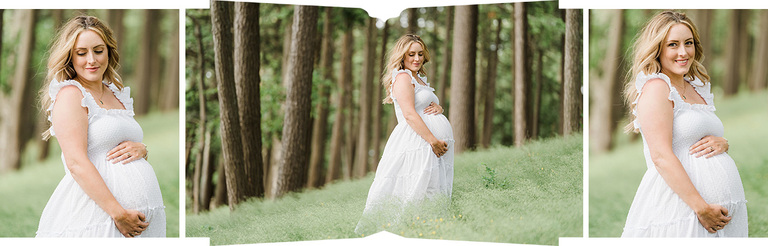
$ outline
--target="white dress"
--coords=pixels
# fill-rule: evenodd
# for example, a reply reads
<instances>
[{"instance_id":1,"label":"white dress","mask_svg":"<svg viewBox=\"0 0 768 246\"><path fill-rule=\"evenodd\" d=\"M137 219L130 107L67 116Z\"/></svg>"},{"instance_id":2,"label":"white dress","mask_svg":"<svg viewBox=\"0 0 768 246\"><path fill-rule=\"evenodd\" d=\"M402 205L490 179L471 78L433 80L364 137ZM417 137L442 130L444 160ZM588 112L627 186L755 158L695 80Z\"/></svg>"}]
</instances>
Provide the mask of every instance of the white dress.
<instances>
[{"instance_id":1,"label":"white dress","mask_svg":"<svg viewBox=\"0 0 768 246\"><path fill-rule=\"evenodd\" d=\"M415 109L431 132L437 139L445 141L448 145L448 150L443 156L437 157L433 152L430 144L414 131L405 120L395 94L391 93L398 123L391 134L386 144L376 171L376 175L369 191L367 200L363 215L355 229L355 233L368 235L407 220L409 209L422 210L409 212L425 216L425 210L439 210L427 212L433 214L446 213L452 191L453 173L454 142L452 128L446 117L442 114L432 115L424 114L423 110L433 102L440 104L437 96L427 82L426 77L419 76L421 80L425 82L427 86L419 84L413 76L410 70L392 71L392 83L398 74L407 72L411 77L411 82L414 86L414 103ZM424 201L428 201L436 206L427 206Z\"/></svg>"},{"instance_id":2,"label":"white dress","mask_svg":"<svg viewBox=\"0 0 768 246\"><path fill-rule=\"evenodd\" d=\"M628 214L622 237L747 237L748 231L747 210L744 189L734 160L726 153L719 154L708 159L702 156L697 158L695 154L689 154L689 148L703 137L709 135L722 137L724 133L724 126L714 112L713 95L710 91L711 83L704 84L698 78L693 81L688 81L707 104L690 104L684 101L667 76L661 73L646 75L641 73L636 76L636 88L639 94L647 81L656 78L661 78L668 84L670 91L668 98L673 104L672 148L674 153L679 160L696 189L707 203L721 205L727 209L732 219L728 225L714 233L710 233L700 224L695 213L668 185L657 171L651 159L648 146L643 135L645 157L647 170L640 184ZM643 131L636 118L634 127Z\"/></svg>"},{"instance_id":3,"label":"white dress","mask_svg":"<svg viewBox=\"0 0 768 246\"><path fill-rule=\"evenodd\" d=\"M49 94L55 104L57 93L66 86L76 86L84 96L80 104L88 110L87 150L89 159L93 163L116 200L126 209L138 210L144 214L149 225L139 237L165 237L166 217L161 193L156 176L151 165L143 158L124 164L112 164L106 160L106 153L123 141L143 142L143 131L133 117L133 100L130 96L130 88L126 87L120 90L113 84L107 85L126 109L106 109L100 108L90 93L85 90L79 82L72 80L59 82L55 80L51 82ZM64 166L65 174L52 195L42 213L36 237L123 237L115 225L111 217L86 194L69 173L62 153L62 162ZM50 131L52 136L56 134L51 126ZM54 109L52 103L48 110Z\"/></svg>"}]
</instances>

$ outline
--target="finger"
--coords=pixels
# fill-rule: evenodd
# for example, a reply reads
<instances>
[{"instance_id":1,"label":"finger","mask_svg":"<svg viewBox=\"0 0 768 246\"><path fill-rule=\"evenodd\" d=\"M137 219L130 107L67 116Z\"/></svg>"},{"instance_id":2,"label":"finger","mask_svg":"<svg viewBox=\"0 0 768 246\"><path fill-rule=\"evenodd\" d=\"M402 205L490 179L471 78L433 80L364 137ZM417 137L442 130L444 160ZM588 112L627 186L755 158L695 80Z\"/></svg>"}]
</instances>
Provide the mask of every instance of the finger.
<instances>
[{"instance_id":1,"label":"finger","mask_svg":"<svg viewBox=\"0 0 768 246\"><path fill-rule=\"evenodd\" d=\"M727 217L729 213L728 209L724 207L721 206L720 208L721 214ZM730 216L729 219L727 220L730 220Z\"/></svg>"},{"instance_id":2,"label":"finger","mask_svg":"<svg viewBox=\"0 0 768 246\"><path fill-rule=\"evenodd\" d=\"M113 159L118 157L122 155L126 152L129 151L125 148L121 148L115 152L109 155L108 154L108 159Z\"/></svg>"},{"instance_id":3,"label":"finger","mask_svg":"<svg viewBox=\"0 0 768 246\"><path fill-rule=\"evenodd\" d=\"M713 151L709 152L708 154L706 154L705 158L707 158L707 159L712 157L716 155L717 154L716 152L718 151Z\"/></svg>"},{"instance_id":4,"label":"finger","mask_svg":"<svg viewBox=\"0 0 768 246\"><path fill-rule=\"evenodd\" d=\"M140 157L138 155L133 153L129 153L130 155L121 162L119 163L123 164L127 164L133 161L134 161Z\"/></svg>"},{"instance_id":5,"label":"finger","mask_svg":"<svg viewBox=\"0 0 768 246\"><path fill-rule=\"evenodd\" d=\"M115 164L120 163L127 158L128 158L128 154L126 153L123 154L118 156L112 159L112 163Z\"/></svg>"}]
</instances>

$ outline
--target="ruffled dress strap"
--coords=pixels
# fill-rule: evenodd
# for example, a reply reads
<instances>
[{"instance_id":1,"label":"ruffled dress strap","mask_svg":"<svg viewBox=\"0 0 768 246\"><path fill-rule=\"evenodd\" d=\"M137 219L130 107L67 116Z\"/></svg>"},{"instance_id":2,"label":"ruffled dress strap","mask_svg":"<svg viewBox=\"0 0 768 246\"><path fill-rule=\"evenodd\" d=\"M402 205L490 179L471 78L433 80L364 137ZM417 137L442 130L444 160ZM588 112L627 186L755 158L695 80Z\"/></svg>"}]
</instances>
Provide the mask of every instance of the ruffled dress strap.
<instances>
[{"instance_id":1,"label":"ruffled dress strap","mask_svg":"<svg viewBox=\"0 0 768 246\"><path fill-rule=\"evenodd\" d=\"M666 75L662 73L655 73L646 75L646 74L640 71L635 78L635 86L638 95L632 103L633 107L632 113L635 117L634 122L633 120L634 129L639 129L640 127L637 118L637 109L636 105L639 101L639 99L642 93L642 89L647 82L653 79L661 79L666 82L670 90L668 97L668 100L673 102L673 112L676 112L680 106L685 103L674 86L672 86L670 78Z\"/></svg>"},{"instance_id":2,"label":"ruffled dress strap","mask_svg":"<svg viewBox=\"0 0 768 246\"><path fill-rule=\"evenodd\" d=\"M122 103L125 108L124 112L129 116L134 116L134 111L133 104L134 100L130 96L130 87L123 87L121 91L114 83L105 83L108 87L114 94L118 100ZM121 110L116 110L116 112L121 112Z\"/></svg>"},{"instance_id":3,"label":"ruffled dress strap","mask_svg":"<svg viewBox=\"0 0 768 246\"><path fill-rule=\"evenodd\" d=\"M49 95L51 99L51 104L46 110L48 114L48 121L52 123L52 116L51 111L52 111L56 101L56 98L61 89L68 86L74 86L80 90L83 96L81 100L81 106L88 109L88 117L89 121L96 113L97 109L99 108L91 94L87 92L83 86L78 82L74 80L69 80L59 81L54 79L50 82L49 91ZM52 124L50 128L49 128L51 136L55 136L55 134Z\"/></svg>"},{"instance_id":4,"label":"ruffled dress strap","mask_svg":"<svg viewBox=\"0 0 768 246\"><path fill-rule=\"evenodd\" d=\"M427 77L423 76L419 74L418 76L426 85L426 86L421 84L417 81L413 75L412 71L407 69L403 69L399 70L393 70L391 74L391 82L393 85L395 81L398 74L403 73L404 73L408 74L411 78L411 84L414 85L414 92L419 91L417 90L425 89L431 91L435 91L429 84L427 81ZM390 97L394 100L396 100L394 96L393 89L392 85L390 88Z\"/></svg>"},{"instance_id":5,"label":"ruffled dress strap","mask_svg":"<svg viewBox=\"0 0 768 246\"><path fill-rule=\"evenodd\" d=\"M694 77L694 80L689 82L694 88L697 93L704 99L706 105L702 104L691 104L690 107L705 110L711 111L715 111L714 100L714 95L711 91L711 83L701 81L698 77Z\"/></svg>"}]
</instances>

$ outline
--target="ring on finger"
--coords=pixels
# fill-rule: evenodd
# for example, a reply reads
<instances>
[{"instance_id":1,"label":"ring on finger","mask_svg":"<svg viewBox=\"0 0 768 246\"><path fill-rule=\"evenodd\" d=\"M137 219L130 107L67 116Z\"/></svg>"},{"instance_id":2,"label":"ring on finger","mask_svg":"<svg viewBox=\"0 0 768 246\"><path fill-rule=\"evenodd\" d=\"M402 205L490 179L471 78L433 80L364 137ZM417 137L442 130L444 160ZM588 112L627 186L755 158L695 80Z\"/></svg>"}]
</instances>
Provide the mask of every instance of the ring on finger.
<instances>
[{"instance_id":1,"label":"ring on finger","mask_svg":"<svg viewBox=\"0 0 768 246\"><path fill-rule=\"evenodd\" d=\"M714 150L714 149L711 145L709 148L712 153Z\"/></svg>"}]
</instances>

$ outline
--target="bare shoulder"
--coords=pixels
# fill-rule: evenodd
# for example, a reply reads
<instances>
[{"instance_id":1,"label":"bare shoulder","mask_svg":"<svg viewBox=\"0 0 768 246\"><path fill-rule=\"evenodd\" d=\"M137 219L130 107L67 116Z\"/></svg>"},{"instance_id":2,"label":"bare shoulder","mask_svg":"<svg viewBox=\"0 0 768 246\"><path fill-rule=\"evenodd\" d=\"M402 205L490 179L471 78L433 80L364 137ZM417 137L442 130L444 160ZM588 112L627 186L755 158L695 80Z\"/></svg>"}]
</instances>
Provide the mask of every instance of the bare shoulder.
<instances>
[{"instance_id":1,"label":"bare shoulder","mask_svg":"<svg viewBox=\"0 0 768 246\"><path fill-rule=\"evenodd\" d=\"M81 91L80 89L73 85L68 85L61 88L56 96L56 102L59 103L70 104L68 103L76 102L79 106L81 100L84 96Z\"/></svg>"},{"instance_id":2,"label":"bare shoulder","mask_svg":"<svg viewBox=\"0 0 768 246\"><path fill-rule=\"evenodd\" d=\"M411 84L411 76L405 73L400 73L396 75L395 82L397 84L401 84L405 83L406 84Z\"/></svg>"},{"instance_id":3,"label":"bare shoulder","mask_svg":"<svg viewBox=\"0 0 768 246\"><path fill-rule=\"evenodd\" d=\"M665 97L669 94L670 90L669 86L666 81L663 80L659 78L656 78L649 80L643 85L642 92L643 95L654 97L661 95Z\"/></svg>"}]
</instances>

